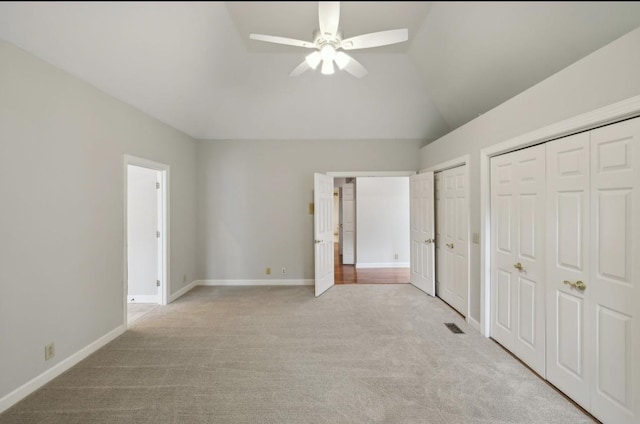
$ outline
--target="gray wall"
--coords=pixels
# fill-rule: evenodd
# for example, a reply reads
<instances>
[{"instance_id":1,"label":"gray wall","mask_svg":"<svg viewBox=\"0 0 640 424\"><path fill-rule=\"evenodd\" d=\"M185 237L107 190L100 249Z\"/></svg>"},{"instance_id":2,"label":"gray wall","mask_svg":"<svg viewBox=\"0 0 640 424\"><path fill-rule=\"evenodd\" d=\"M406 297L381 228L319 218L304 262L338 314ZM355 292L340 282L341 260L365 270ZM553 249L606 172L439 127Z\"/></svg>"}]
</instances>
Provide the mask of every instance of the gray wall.
<instances>
[{"instance_id":1,"label":"gray wall","mask_svg":"<svg viewBox=\"0 0 640 424\"><path fill-rule=\"evenodd\" d=\"M577 62L472 121L421 149L421 168L426 168L468 154L471 158L469 166L470 190L470 212L471 232L480 233L480 175L479 154L481 149L554 123L640 94L640 29L637 29ZM480 244L472 244L470 273L471 283L471 302L470 315L477 321L480 317Z\"/></svg>"},{"instance_id":2,"label":"gray wall","mask_svg":"<svg viewBox=\"0 0 640 424\"><path fill-rule=\"evenodd\" d=\"M0 43L0 399L17 388L124 323L124 174L123 155L128 154L171 165L171 292L181 288L183 273L195 280L195 186L196 144L194 140L85 83L5 42ZM50 342L56 342L56 356L45 364L43 347Z\"/></svg>"},{"instance_id":3,"label":"gray wall","mask_svg":"<svg viewBox=\"0 0 640 424\"><path fill-rule=\"evenodd\" d=\"M313 264L313 215L309 215L308 206L313 200L313 173L333 171L404 171L417 170L420 141L392 140L311 141L307 140L265 141L203 141L198 143L198 236L198 263L202 279L312 279L314 275ZM285 277L279 274L281 267L286 267L289 272ZM272 276L265 275L265 267L272 267Z\"/></svg>"}]
</instances>

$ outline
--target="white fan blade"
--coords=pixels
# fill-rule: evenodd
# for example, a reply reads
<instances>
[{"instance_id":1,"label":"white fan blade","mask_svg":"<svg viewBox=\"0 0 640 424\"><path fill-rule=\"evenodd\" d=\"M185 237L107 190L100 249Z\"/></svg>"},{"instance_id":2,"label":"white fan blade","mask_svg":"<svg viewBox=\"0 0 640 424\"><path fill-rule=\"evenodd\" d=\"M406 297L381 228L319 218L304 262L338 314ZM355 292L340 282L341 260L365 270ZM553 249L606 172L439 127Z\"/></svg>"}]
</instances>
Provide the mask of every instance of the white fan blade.
<instances>
[{"instance_id":1,"label":"white fan blade","mask_svg":"<svg viewBox=\"0 0 640 424\"><path fill-rule=\"evenodd\" d=\"M368 72L361 64L351 57L343 53L343 54L349 58L348 62L346 64L342 69L346 71L355 77L360 78L367 76Z\"/></svg>"},{"instance_id":2,"label":"white fan blade","mask_svg":"<svg viewBox=\"0 0 640 424\"><path fill-rule=\"evenodd\" d=\"M336 35L338 30L340 13L340 2L319 2L319 24L321 36L327 35L330 38Z\"/></svg>"},{"instance_id":3,"label":"white fan blade","mask_svg":"<svg viewBox=\"0 0 640 424\"><path fill-rule=\"evenodd\" d=\"M345 50L361 49L381 46L403 42L408 40L408 29L398 29L392 30L371 33L357 36L343 40L340 47Z\"/></svg>"},{"instance_id":4,"label":"white fan blade","mask_svg":"<svg viewBox=\"0 0 640 424\"><path fill-rule=\"evenodd\" d=\"M316 51L306 56L305 60L309 66L311 68L315 70L318 66L319 64L322 60L321 55L319 51Z\"/></svg>"},{"instance_id":5,"label":"white fan blade","mask_svg":"<svg viewBox=\"0 0 640 424\"><path fill-rule=\"evenodd\" d=\"M293 77L294 77L298 76L306 71L311 68L305 59L304 61L297 66L289 75Z\"/></svg>"},{"instance_id":6,"label":"white fan blade","mask_svg":"<svg viewBox=\"0 0 640 424\"><path fill-rule=\"evenodd\" d=\"M258 34L250 34L250 39L274 43L294 46L308 48L314 48L316 47L314 43L301 40L294 39L283 37L266 35Z\"/></svg>"}]
</instances>

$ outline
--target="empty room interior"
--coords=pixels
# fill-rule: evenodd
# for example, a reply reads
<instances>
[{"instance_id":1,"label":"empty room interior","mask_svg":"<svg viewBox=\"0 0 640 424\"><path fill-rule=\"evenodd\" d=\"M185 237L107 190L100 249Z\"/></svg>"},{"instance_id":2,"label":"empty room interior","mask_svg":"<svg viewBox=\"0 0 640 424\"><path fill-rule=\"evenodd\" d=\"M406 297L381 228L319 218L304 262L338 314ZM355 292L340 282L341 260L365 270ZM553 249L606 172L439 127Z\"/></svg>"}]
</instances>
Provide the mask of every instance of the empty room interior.
<instances>
[{"instance_id":1,"label":"empty room interior","mask_svg":"<svg viewBox=\"0 0 640 424\"><path fill-rule=\"evenodd\" d=\"M0 2L0 423L575 423L640 424L640 2L435 2Z\"/></svg>"}]
</instances>

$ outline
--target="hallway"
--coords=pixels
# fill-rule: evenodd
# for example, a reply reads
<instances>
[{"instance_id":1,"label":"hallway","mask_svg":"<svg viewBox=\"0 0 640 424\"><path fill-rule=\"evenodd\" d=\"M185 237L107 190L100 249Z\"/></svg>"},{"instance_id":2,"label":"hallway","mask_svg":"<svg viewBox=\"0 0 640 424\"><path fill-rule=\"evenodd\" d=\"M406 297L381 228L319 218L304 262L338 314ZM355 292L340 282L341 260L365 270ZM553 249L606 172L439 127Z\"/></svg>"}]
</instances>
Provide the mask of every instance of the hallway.
<instances>
[{"instance_id":1,"label":"hallway","mask_svg":"<svg viewBox=\"0 0 640 424\"><path fill-rule=\"evenodd\" d=\"M341 284L406 284L410 283L410 268L374 268L356 269L355 265L342 265L341 255L339 253L339 243L334 243L334 277L336 285Z\"/></svg>"}]
</instances>

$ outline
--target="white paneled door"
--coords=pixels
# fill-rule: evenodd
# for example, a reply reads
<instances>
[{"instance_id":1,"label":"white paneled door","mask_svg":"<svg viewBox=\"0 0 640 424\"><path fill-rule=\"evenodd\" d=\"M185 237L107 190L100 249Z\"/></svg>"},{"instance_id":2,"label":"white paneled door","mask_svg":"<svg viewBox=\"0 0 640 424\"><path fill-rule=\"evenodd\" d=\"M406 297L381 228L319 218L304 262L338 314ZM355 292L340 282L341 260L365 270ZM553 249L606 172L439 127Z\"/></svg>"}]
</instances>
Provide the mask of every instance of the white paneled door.
<instances>
[{"instance_id":1,"label":"white paneled door","mask_svg":"<svg viewBox=\"0 0 640 424\"><path fill-rule=\"evenodd\" d=\"M161 267L162 263L161 222L160 212L162 208L162 201L159 188L160 172L156 170L127 164L127 293L127 302L132 303L160 303L162 298L160 285L162 272Z\"/></svg>"},{"instance_id":2,"label":"white paneled door","mask_svg":"<svg viewBox=\"0 0 640 424\"><path fill-rule=\"evenodd\" d=\"M587 366L593 372L590 388L591 413L605 423L636 424L640 422L640 324L638 318L640 314L640 210L640 117L591 131L591 209L590 236L592 249L590 257L591 277L586 283L585 293L589 293L588 318L592 331Z\"/></svg>"},{"instance_id":3,"label":"white paneled door","mask_svg":"<svg viewBox=\"0 0 640 424\"><path fill-rule=\"evenodd\" d=\"M589 280L590 247L589 236L589 179L590 174L589 159L589 133L583 133L550 142L546 144L547 192L547 235L546 239L547 265L547 379L587 409L589 404L589 388L592 378L587 358L591 343L592 325L587 316L587 306L592 290L585 290L582 285Z\"/></svg>"},{"instance_id":4,"label":"white paneled door","mask_svg":"<svg viewBox=\"0 0 640 424\"><path fill-rule=\"evenodd\" d=\"M333 177L322 174L314 173L314 247L315 269L315 297L319 296L334 285L334 254L333 247L334 239L333 230Z\"/></svg>"},{"instance_id":5,"label":"white paneled door","mask_svg":"<svg viewBox=\"0 0 640 424\"><path fill-rule=\"evenodd\" d=\"M431 296L435 296L435 252L434 197L434 175L432 171L410 176L410 208L411 246L410 250L411 274L411 283Z\"/></svg>"},{"instance_id":6,"label":"white paneled door","mask_svg":"<svg viewBox=\"0 0 640 424\"><path fill-rule=\"evenodd\" d=\"M342 187L342 257L342 263L351 265L355 264L355 183L345 183Z\"/></svg>"},{"instance_id":7,"label":"white paneled door","mask_svg":"<svg viewBox=\"0 0 640 424\"><path fill-rule=\"evenodd\" d=\"M545 146L541 145L491 158L491 336L526 363L541 376L545 377L545 265L544 248L545 232Z\"/></svg>"},{"instance_id":8,"label":"white paneled door","mask_svg":"<svg viewBox=\"0 0 640 424\"><path fill-rule=\"evenodd\" d=\"M442 289L442 279L446 277L444 257L442 248L443 244L442 244L444 229L444 194L442 172L434 173L434 187L435 209L435 239L434 243L436 267L435 268L435 284L436 294L441 297Z\"/></svg>"},{"instance_id":9,"label":"white paneled door","mask_svg":"<svg viewBox=\"0 0 640 424\"><path fill-rule=\"evenodd\" d=\"M500 156L491 159L491 335L539 373L561 390L604 423L640 424L640 288L640 172L638 148L640 144L640 117ZM546 334L543 329L540 313L546 308ZM543 246L541 235L546 224L546 239Z\"/></svg>"},{"instance_id":10,"label":"white paneled door","mask_svg":"<svg viewBox=\"0 0 640 424\"><path fill-rule=\"evenodd\" d=\"M437 221L436 239L438 268L437 273L439 285L437 295L463 315L467 316L468 268L468 258L467 191L467 167L465 165L446 170L440 173L436 186L438 191L436 209L438 214Z\"/></svg>"}]
</instances>

